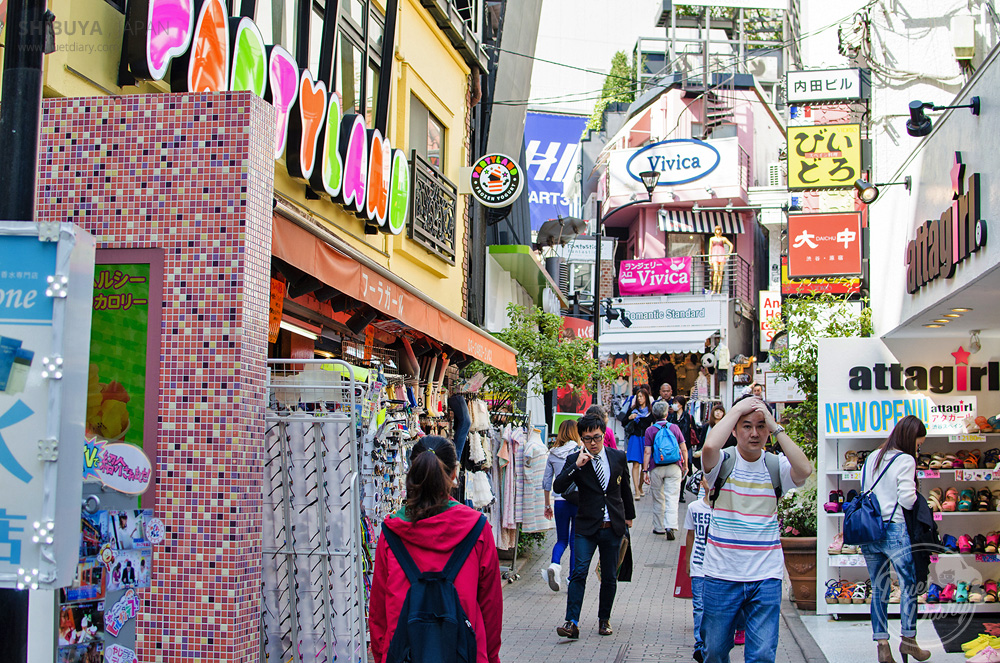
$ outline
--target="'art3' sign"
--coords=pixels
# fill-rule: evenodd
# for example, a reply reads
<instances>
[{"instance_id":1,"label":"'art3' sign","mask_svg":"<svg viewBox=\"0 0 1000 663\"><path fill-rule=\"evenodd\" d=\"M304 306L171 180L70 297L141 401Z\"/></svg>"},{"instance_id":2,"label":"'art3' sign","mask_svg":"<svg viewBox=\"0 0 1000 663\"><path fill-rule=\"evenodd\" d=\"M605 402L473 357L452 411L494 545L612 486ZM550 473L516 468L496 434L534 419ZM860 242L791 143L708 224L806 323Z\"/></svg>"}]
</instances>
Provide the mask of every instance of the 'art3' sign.
<instances>
[{"instance_id":1,"label":"'art3' sign","mask_svg":"<svg viewBox=\"0 0 1000 663\"><path fill-rule=\"evenodd\" d=\"M147 80L162 80L170 69L171 89L176 92L250 91L273 104L276 116L274 159L285 155L289 175L307 184L315 193L333 200L384 232L400 235L406 223L409 210L410 175L403 150L394 149L378 129L367 129L363 116L353 114L343 115L339 96L305 69L300 69L293 56L280 45L266 45L256 23L245 17L231 17L223 0L134 0L129 2L124 43L125 59L133 76Z\"/></svg>"}]
</instances>

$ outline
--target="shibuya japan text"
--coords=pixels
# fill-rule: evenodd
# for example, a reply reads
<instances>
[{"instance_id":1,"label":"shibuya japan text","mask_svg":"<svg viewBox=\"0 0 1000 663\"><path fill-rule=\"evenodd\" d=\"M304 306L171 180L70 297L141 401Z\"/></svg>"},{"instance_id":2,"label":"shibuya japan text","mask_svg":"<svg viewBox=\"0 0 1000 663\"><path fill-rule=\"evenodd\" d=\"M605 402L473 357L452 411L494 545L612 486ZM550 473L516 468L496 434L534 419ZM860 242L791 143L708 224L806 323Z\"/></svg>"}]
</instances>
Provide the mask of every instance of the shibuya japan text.
<instances>
[{"instance_id":1,"label":"shibuya japan text","mask_svg":"<svg viewBox=\"0 0 1000 663\"><path fill-rule=\"evenodd\" d=\"M1000 223L1000 15L993 0L136 0L0 0L0 663L819 663L1000 662L1000 241L993 226Z\"/></svg>"}]
</instances>

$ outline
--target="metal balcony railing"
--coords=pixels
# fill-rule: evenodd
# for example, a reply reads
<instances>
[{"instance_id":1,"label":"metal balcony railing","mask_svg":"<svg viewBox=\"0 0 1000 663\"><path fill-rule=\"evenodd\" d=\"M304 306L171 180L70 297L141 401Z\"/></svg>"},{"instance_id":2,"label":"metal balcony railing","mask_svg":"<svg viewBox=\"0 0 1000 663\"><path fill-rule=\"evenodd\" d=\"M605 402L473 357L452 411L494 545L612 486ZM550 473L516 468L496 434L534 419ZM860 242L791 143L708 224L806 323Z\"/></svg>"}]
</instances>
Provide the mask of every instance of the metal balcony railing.
<instances>
[{"instance_id":1,"label":"metal balcony railing","mask_svg":"<svg viewBox=\"0 0 1000 663\"><path fill-rule=\"evenodd\" d=\"M411 209L408 235L414 241L451 264L455 263L456 247L457 186L445 177L433 166L418 155L414 149L411 153Z\"/></svg>"}]
</instances>

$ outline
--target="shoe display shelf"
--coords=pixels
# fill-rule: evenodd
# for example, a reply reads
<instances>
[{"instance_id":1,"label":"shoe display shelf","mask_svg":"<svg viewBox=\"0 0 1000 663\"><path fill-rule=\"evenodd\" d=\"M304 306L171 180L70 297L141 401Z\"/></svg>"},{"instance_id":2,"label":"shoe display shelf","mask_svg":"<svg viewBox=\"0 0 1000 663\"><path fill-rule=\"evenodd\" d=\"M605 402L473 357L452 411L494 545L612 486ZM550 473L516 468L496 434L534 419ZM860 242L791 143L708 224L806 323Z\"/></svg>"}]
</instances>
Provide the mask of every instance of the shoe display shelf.
<instances>
[{"instance_id":1,"label":"shoe display shelf","mask_svg":"<svg viewBox=\"0 0 1000 663\"><path fill-rule=\"evenodd\" d=\"M862 584L869 577L863 556L858 554L829 554L828 547L843 527L843 512L828 513L823 509L831 491L841 490L846 496L850 490L860 491L861 470L843 470L846 452L874 451L886 438L836 437L821 437L818 452L817 495L819 516L817 526L817 613L836 617L841 614L868 614L871 606L866 603L827 603L825 597L829 579ZM983 583L990 579L1000 580L1000 554L986 553L949 553L933 557L928 582L942 585L961 581ZM944 492L953 485L959 492L969 488L976 494L981 488L1000 489L1000 472L981 465L977 468L944 468L932 470L918 470L918 491L926 498L934 487L939 487ZM942 540L947 533L954 536L984 534L1000 529L1000 515L995 502L990 500L990 511L960 511L934 512ZM984 452L991 447L1000 447L1000 433L971 435L928 436L920 450L921 454L954 454L960 451L978 449ZM968 612L983 613L1000 612L1000 602L956 603L918 604L919 614L932 614ZM888 614L899 615L900 603L889 603Z\"/></svg>"}]
</instances>

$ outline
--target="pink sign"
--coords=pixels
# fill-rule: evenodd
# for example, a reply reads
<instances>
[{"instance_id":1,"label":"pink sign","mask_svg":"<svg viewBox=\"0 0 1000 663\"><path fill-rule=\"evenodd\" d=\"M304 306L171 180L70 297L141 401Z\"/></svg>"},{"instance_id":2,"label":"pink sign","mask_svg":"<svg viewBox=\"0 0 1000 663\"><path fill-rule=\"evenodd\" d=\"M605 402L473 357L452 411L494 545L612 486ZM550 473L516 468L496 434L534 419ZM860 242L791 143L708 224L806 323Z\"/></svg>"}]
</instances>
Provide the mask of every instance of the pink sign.
<instances>
[{"instance_id":1,"label":"pink sign","mask_svg":"<svg viewBox=\"0 0 1000 663\"><path fill-rule=\"evenodd\" d=\"M688 257L636 260L621 261L619 275L620 295L642 295L688 293L691 291L692 258Z\"/></svg>"}]
</instances>

